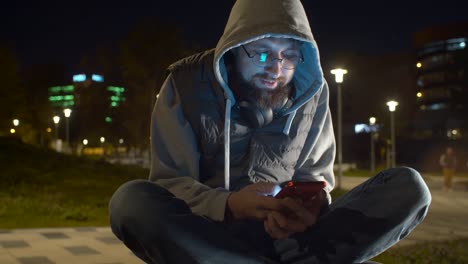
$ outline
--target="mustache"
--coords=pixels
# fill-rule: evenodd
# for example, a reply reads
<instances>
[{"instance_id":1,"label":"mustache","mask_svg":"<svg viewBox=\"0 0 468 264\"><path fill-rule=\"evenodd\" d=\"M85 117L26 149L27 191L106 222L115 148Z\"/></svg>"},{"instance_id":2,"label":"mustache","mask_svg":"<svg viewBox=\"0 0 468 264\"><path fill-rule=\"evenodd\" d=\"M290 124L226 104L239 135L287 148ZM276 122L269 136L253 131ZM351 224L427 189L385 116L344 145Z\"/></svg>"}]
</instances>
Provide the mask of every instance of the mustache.
<instances>
[{"instance_id":1,"label":"mustache","mask_svg":"<svg viewBox=\"0 0 468 264\"><path fill-rule=\"evenodd\" d=\"M256 74L252 77L257 77L257 78L269 80L274 81L276 81L280 83L285 83L286 79L285 78L281 76L276 78L272 78L268 73L260 73Z\"/></svg>"}]
</instances>

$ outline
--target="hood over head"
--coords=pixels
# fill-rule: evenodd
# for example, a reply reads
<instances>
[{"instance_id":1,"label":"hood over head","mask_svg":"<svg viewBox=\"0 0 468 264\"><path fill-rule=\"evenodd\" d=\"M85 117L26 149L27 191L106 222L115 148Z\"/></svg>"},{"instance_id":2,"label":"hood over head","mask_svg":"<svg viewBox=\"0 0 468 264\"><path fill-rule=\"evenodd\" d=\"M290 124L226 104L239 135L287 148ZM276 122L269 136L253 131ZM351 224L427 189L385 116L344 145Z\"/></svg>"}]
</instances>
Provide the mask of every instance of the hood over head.
<instances>
[{"instance_id":1,"label":"hood over head","mask_svg":"<svg viewBox=\"0 0 468 264\"><path fill-rule=\"evenodd\" d=\"M232 9L226 26L224 32L215 49L214 66L215 75L224 90L226 99L228 99L232 102L231 107L236 101L232 92L228 85L226 68L223 57L228 51L241 45L260 39L270 37L280 37L296 39L302 42L301 51L305 61L297 67L292 81L296 90L295 91L294 104L284 115L296 110L310 99L320 88L324 81L319 59L319 55L316 43L313 37L305 11L300 0L237 0Z\"/></svg>"}]
</instances>

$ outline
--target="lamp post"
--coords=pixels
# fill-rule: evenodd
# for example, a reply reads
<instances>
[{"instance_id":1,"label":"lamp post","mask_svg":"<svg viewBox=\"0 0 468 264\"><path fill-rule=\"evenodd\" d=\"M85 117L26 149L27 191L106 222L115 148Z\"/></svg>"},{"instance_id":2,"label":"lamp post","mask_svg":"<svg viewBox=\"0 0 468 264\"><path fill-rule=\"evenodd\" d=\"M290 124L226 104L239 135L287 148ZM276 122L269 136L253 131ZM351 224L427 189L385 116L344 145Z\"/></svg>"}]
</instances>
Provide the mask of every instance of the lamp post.
<instances>
[{"instance_id":1,"label":"lamp post","mask_svg":"<svg viewBox=\"0 0 468 264\"><path fill-rule=\"evenodd\" d=\"M342 176L343 172L342 167L342 112L341 85L343 81L343 77L347 72L347 70L338 68L332 70L331 73L335 75L335 80L337 84L337 104L338 110L337 108L338 116L338 135L337 139L338 155L338 184L336 188L341 189Z\"/></svg>"},{"instance_id":2,"label":"lamp post","mask_svg":"<svg viewBox=\"0 0 468 264\"><path fill-rule=\"evenodd\" d=\"M105 155L104 145L105 139L105 137L100 137L101 146L103 153L102 151L103 155Z\"/></svg>"},{"instance_id":3,"label":"lamp post","mask_svg":"<svg viewBox=\"0 0 468 264\"><path fill-rule=\"evenodd\" d=\"M60 121L60 117L58 116L54 116L53 119L53 121L55 125L55 145L57 152L58 150L58 126Z\"/></svg>"},{"instance_id":4,"label":"lamp post","mask_svg":"<svg viewBox=\"0 0 468 264\"><path fill-rule=\"evenodd\" d=\"M371 160L370 168L371 172L374 172L375 170L375 156L374 137L374 133L373 129L376 122L376 118L375 117L371 117L369 118L370 132L370 162Z\"/></svg>"},{"instance_id":5,"label":"lamp post","mask_svg":"<svg viewBox=\"0 0 468 264\"><path fill-rule=\"evenodd\" d=\"M396 106L398 106L398 102L391 100L386 103L388 107L390 112L391 130L391 165L392 167L396 167L396 149L395 134L394 113L396 109Z\"/></svg>"},{"instance_id":6,"label":"lamp post","mask_svg":"<svg viewBox=\"0 0 468 264\"><path fill-rule=\"evenodd\" d=\"M63 110L64 114L64 115L66 118L66 142L69 147L70 142L69 137L69 120L72 110L68 108L67 108Z\"/></svg>"},{"instance_id":7,"label":"lamp post","mask_svg":"<svg viewBox=\"0 0 468 264\"><path fill-rule=\"evenodd\" d=\"M19 125L19 120L17 119L13 119L13 124L14 126L16 128L11 128L10 131L11 135L12 134L16 133L16 129L14 129L17 128Z\"/></svg>"}]
</instances>

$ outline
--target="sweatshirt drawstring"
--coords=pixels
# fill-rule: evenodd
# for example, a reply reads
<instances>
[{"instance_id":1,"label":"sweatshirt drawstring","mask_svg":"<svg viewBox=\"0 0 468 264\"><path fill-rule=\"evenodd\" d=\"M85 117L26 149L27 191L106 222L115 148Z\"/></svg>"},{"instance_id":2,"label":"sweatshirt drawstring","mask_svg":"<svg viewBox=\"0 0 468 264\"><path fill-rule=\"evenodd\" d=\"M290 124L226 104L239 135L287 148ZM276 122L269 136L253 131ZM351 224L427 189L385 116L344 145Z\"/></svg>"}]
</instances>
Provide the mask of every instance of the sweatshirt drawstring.
<instances>
[{"instance_id":1,"label":"sweatshirt drawstring","mask_svg":"<svg viewBox=\"0 0 468 264\"><path fill-rule=\"evenodd\" d=\"M230 186L230 130L231 110L232 102L228 97L226 100L225 114L224 133L224 185L226 190L229 190ZM292 123L298 110L295 110L290 113L284 128L282 133L288 136L290 131Z\"/></svg>"},{"instance_id":2,"label":"sweatshirt drawstring","mask_svg":"<svg viewBox=\"0 0 468 264\"><path fill-rule=\"evenodd\" d=\"M294 119L297 112L297 110L295 110L290 113L284 128L283 130L283 134L288 135L289 135L289 134L293 120Z\"/></svg>"},{"instance_id":3,"label":"sweatshirt drawstring","mask_svg":"<svg viewBox=\"0 0 468 264\"><path fill-rule=\"evenodd\" d=\"M231 108L231 101L228 97L226 100L225 118L224 129L224 177L225 189L229 191L230 185L230 134L230 130Z\"/></svg>"}]
</instances>

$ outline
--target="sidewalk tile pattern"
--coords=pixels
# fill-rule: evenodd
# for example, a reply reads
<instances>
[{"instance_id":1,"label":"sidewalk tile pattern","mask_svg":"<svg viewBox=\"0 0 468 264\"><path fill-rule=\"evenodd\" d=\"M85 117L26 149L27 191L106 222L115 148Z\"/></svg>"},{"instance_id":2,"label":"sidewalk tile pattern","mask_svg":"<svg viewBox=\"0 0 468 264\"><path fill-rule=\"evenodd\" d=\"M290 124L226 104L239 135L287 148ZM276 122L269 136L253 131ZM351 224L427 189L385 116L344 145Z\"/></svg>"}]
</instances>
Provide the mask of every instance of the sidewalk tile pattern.
<instances>
[{"instance_id":1,"label":"sidewalk tile pattern","mask_svg":"<svg viewBox=\"0 0 468 264\"><path fill-rule=\"evenodd\" d=\"M142 262L113 235L109 227L83 227L81 228L54 228L32 229L0 230L0 264L142 264Z\"/></svg>"}]
</instances>

